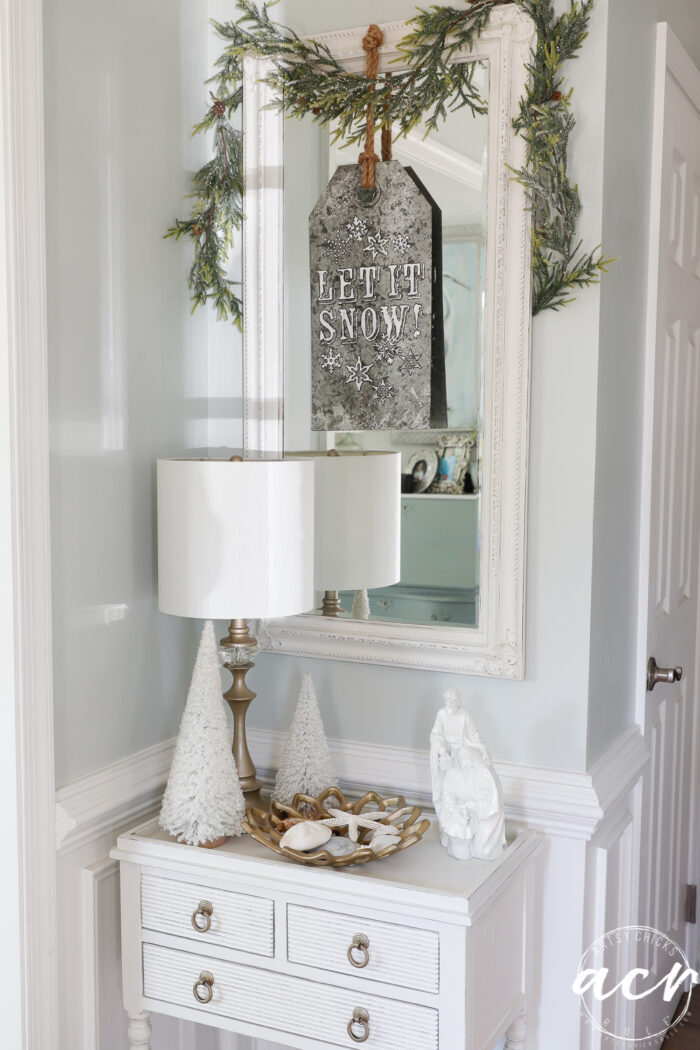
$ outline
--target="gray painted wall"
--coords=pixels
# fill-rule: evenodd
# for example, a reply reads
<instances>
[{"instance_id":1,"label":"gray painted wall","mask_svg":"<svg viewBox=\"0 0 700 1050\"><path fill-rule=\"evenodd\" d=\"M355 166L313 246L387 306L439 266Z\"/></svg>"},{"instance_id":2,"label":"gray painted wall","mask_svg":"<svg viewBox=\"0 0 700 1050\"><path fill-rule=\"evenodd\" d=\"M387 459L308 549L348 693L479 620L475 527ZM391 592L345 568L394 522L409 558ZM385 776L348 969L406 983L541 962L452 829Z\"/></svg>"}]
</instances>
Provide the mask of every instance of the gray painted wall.
<instances>
[{"instance_id":1,"label":"gray painted wall","mask_svg":"<svg viewBox=\"0 0 700 1050\"><path fill-rule=\"evenodd\" d=\"M60 785L176 732L192 663L196 626L158 615L154 596L153 461L158 456L241 444L240 340L234 330L190 313L185 284L189 250L161 240L162 231L180 209L190 170L201 162L203 144L187 138L205 100L202 82L217 48L205 19L232 16L225 0L108 4L103 0L45 0L47 199L57 781ZM559 314L544 314L533 323L526 681L515 683L261 654L250 684L260 694L249 715L253 726L286 729L304 668L313 671L329 735L423 748L443 688L457 684L498 759L577 770L596 757L631 719L641 375L653 35L656 17L668 18L697 61L700 57L698 0L599 0L583 56L568 68L578 122L570 159L584 199L583 238L622 258L606 281ZM322 5L312 0L282 0L274 14L304 33L411 16L411 0ZM103 623L105 606L125 606L123 619ZM313 200L322 192L320 164L316 184L308 188Z\"/></svg>"},{"instance_id":2,"label":"gray painted wall","mask_svg":"<svg viewBox=\"0 0 700 1050\"><path fill-rule=\"evenodd\" d=\"M187 135L204 97L201 83L210 41L203 13L187 3L90 0L45 0L46 197L47 223L54 623L56 776L58 786L177 732L184 688L192 669L194 625L155 614L154 458L209 444L206 315L191 318L185 281L187 250L161 238L181 204L194 154Z\"/></svg>"}]
</instances>

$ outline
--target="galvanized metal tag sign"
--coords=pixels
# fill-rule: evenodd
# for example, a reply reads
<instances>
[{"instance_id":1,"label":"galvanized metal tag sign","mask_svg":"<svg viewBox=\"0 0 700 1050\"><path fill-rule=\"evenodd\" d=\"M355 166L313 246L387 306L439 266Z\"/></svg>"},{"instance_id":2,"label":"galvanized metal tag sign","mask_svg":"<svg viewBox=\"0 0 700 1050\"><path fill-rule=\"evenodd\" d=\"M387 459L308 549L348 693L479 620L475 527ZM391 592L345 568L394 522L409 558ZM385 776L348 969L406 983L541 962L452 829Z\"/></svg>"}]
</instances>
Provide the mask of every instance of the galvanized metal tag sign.
<instances>
[{"instance_id":1,"label":"galvanized metal tag sign","mask_svg":"<svg viewBox=\"0 0 700 1050\"><path fill-rule=\"evenodd\" d=\"M422 429L445 424L445 393L441 277L441 212L413 172L395 160L376 165L374 202L368 205L360 201L360 165L340 166L310 216L310 255L312 370L312 430L341 431L388 429Z\"/></svg>"}]
</instances>

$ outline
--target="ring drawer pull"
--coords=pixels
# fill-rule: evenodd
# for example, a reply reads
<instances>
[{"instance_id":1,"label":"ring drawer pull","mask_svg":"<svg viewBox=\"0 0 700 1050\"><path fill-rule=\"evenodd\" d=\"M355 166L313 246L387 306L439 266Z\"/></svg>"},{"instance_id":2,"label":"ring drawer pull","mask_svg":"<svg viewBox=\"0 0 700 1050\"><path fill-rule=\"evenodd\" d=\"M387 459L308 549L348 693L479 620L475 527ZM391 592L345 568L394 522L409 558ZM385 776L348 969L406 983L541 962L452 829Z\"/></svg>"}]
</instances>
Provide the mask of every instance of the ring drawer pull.
<instances>
[{"instance_id":1,"label":"ring drawer pull","mask_svg":"<svg viewBox=\"0 0 700 1050\"><path fill-rule=\"evenodd\" d=\"M211 903L207 901L201 901L193 914L191 919L193 927L199 932L207 932L211 926L211 918L213 911L213 907Z\"/></svg>"},{"instance_id":2,"label":"ring drawer pull","mask_svg":"<svg viewBox=\"0 0 700 1050\"><path fill-rule=\"evenodd\" d=\"M352 1019L348 1022L347 1030L350 1037L354 1042L361 1043L367 1040L370 1034L369 1019L369 1014L364 1008L356 1008L353 1013ZM356 1034L355 1028L361 1028L361 1034Z\"/></svg>"},{"instance_id":3,"label":"ring drawer pull","mask_svg":"<svg viewBox=\"0 0 700 1050\"><path fill-rule=\"evenodd\" d=\"M369 939L363 934L356 934L353 938L352 942L347 952L347 956L351 964L357 968L364 968L369 962ZM355 957L359 953L359 958Z\"/></svg>"},{"instance_id":4,"label":"ring drawer pull","mask_svg":"<svg viewBox=\"0 0 700 1050\"><path fill-rule=\"evenodd\" d=\"M207 971L203 971L193 986L193 993L196 1000L201 1004L207 1004L212 1001L214 979L213 975ZM200 992L200 988L204 988L204 993Z\"/></svg>"}]
</instances>

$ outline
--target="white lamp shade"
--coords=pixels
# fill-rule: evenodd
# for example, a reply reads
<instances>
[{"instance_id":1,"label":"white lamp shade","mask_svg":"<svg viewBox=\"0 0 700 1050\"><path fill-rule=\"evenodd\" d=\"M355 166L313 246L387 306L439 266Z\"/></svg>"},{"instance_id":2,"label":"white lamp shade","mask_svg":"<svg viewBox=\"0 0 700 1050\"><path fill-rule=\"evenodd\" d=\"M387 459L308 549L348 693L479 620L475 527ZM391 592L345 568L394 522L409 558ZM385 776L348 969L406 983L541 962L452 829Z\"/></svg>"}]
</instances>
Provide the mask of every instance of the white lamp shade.
<instances>
[{"instance_id":1,"label":"white lamp shade","mask_svg":"<svg viewBox=\"0 0 700 1050\"><path fill-rule=\"evenodd\" d=\"M314 519L314 472L312 463L256 460L240 461L159 460L157 466L159 607L163 612L180 616L215 619L260 618L283 616L310 610L314 605L313 572Z\"/></svg>"},{"instance_id":2,"label":"white lamp shade","mask_svg":"<svg viewBox=\"0 0 700 1050\"><path fill-rule=\"evenodd\" d=\"M330 456L326 453L288 453L286 458L304 461L311 459L315 465L316 474L315 521L315 585L320 591L369 589L391 585L400 580L400 452L347 452Z\"/></svg>"}]
</instances>

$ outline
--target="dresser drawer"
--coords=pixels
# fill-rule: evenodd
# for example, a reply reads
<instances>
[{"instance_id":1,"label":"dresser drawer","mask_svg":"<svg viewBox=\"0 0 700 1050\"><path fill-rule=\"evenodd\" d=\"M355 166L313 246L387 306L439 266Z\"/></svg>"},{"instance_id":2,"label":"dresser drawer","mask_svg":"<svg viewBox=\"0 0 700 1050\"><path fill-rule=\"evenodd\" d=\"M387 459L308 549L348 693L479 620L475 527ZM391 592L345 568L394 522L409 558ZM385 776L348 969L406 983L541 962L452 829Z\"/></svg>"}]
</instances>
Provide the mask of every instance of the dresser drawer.
<instances>
[{"instance_id":1,"label":"dresser drawer","mask_svg":"<svg viewBox=\"0 0 700 1050\"><path fill-rule=\"evenodd\" d=\"M342 1047L352 1047L361 1041L368 1050L438 1050L438 1012L432 1008L403 1003L255 968L149 944L143 944L143 989L145 997L163 1004L167 1003L194 1008L205 1017L217 1015ZM355 1040L348 1034L348 1025L357 1010L365 1011L367 1021L354 1026ZM198 1002L193 988L202 973L211 975L214 984L201 983L196 987L202 999L212 994L208 1003ZM368 1029L367 1039L362 1038Z\"/></svg>"},{"instance_id":2,"label":"dresser drawer","mask_svg":"<svg viewBox=\"0 0 700 1050\"><path fill-rule=\"evenodd\" d=\"M439 937L435 931L412 928L289 904L287 910L288 942L288 958L291 962L432 993L439 991Z\"/></svg>"},{"instance_id":3,"label":"dresser drawer","mask_svg":"<svg viewBox=\"0 0 700 1050\"><path fill-rule=\"evenodd\" d=\"M197 940L205 951L207 942L267 957L274 956L274 925L273 902L264 898L170 879L144 873L141 878L141 922L144 929Z\"/></svg>"}]
</instances>

